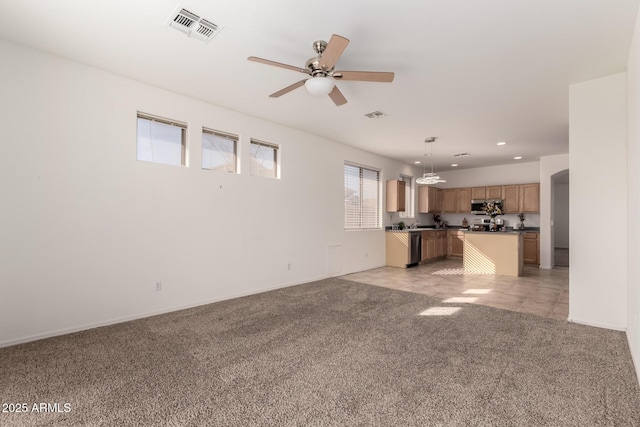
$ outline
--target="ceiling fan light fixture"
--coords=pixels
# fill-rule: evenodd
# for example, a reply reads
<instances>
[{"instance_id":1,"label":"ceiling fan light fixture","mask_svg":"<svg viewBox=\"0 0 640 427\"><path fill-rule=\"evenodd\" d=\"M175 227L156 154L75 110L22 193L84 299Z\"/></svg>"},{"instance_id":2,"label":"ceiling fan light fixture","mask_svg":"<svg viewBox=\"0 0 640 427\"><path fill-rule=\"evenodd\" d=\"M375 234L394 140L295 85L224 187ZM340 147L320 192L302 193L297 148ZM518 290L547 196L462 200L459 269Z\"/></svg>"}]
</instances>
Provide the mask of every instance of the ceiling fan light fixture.
<instances>
[{"instance_id":1,"label":"ceiling fan light fixture","mask_svg":"<svg viewBox=\"0 0 640 427\"><path fill-rule=\"evenodd\" d=\"M335 81L333 78L324 76L316 76L306 80L305 87L308 93L314 96L324 96L329 94L333 89L335 85Z\"/></svg>"}]
</instances>

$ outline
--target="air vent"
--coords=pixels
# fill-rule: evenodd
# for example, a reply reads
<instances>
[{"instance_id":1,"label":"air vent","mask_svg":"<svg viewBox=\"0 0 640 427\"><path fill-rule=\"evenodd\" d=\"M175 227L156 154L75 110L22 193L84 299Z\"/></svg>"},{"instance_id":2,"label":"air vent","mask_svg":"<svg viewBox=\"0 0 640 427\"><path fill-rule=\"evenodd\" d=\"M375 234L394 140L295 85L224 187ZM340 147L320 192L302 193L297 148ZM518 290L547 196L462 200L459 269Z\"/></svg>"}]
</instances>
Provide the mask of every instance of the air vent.
<instances>
[{"instance_id":1,"label":"air vent","mask_svg":"<svg viewBox=\"0 0 640 427\"><path fill-rule=\"evenodd\" d=\"M463 153L458 153L453 155L453 157L466 157L470 156L470 153L466 153L467 152Z\"/></svg>"},{"instance_id":2,"label":"air vent","mask_svg":"<svg viewBox=\"0 0 640 427\"><path fill-rule=\"evenodd\" d=\"M218 34L222 27L191 12L178 6L177 7L168 19L168 25L184 33L188 36L208 43L213 37Z\"/></svg>"},{"instance_id":3,"label":"air vent","mask_svg":"<svg viewBox=\"0 0 640 427\"><path fill-rule=\"evenodd\" d=\"M191 32L194 24L201 18L185 9L179 8L178 11L174 12L170 18L169 25L188 35Z\"/></svg>"},{"instance_id":4,"label":"air vent","mask_svg":"<svg viewBox=\"0 0 640 427\"><path fill-rule=\"evenodd\" d=\"M370 113L365 114L365 117L372 119L377 118L382 118L386 115L383 112L379 111L375 111Z\"/></svg>"}]
</instances>

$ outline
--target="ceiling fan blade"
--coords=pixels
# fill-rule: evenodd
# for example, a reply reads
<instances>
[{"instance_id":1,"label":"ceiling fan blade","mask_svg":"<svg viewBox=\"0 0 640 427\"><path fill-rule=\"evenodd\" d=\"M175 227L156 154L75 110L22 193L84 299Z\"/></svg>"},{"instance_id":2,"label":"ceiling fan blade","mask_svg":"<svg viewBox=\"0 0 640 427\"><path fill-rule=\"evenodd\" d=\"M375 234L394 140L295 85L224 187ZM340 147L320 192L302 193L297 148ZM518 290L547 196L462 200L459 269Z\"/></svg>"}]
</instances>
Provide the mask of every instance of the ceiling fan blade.
<instances>
[{"instance_id":1,"label":"ceiling fan blade","mask_svg":"<svg viewBox=\"0 0 640 427\"><path fill-rule=\"evenodd\" d=\"M385 82L392 82L394 79L394 72L382 72L360 71L335 71L331 76L338 80L353 81Z\"/></svg>"},{"instance_id":2,"label":"ceiling fan blade","mask_svg":"<svg viewBox=\"0 0 640 427\"><path fill-rule=\"evenodd\" d=\"M253 56L247 57L247 59L254 62L257 62L278 67L300 72L307 74L311 74L310 70L281 63L261 58Z\"/></svg>"},{"instance_id":3,"label":"ceiling fan blade","mask_svg":"<svg viewBox=\"0 0 640 427\"><path fill-rule=\"evenodd\" d=\"M346 48L349 43L349 40L341 36L334 34L328 43L326 48L322 54L321 59L321 66L326 68L326 70L332 69Z\"/></svg>"},{"instance_id":4,"label":"ceiling fan blade","mask_svg":"<svg viewBox=\"0 0 640 427\"><path fill-rule=\"evenodd\" d=\"M302 79L304 80L299 81L280 90L268 96L273 97L279 97L299 87L304 85L307 79Z\"/></svg>"},{"instance_id":5,"label":"ceiling fan blade","mask_svg":"<svg viewBox=\"0 0 640 427\"><path fill-rule=\"evenodd\" d=\"M347 102L346 98L344 96L337 86L335 86L329 94L329 96L335 104L336 106L340 106L346 104Z\"/></svg>"}]
</instances>

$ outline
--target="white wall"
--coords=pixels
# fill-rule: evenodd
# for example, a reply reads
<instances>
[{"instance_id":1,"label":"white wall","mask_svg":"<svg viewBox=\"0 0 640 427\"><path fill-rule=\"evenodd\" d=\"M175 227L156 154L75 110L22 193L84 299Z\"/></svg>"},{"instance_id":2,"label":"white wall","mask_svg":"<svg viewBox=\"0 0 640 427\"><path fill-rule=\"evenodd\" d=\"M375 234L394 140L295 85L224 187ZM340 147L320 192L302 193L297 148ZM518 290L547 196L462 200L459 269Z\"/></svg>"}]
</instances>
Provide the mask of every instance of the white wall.
<instances>
[{"instance_id":1,"label":"white wall","mask_svg":"<svg viewBox=\"0 0 640 427\"><path fill-rule=\"evenodd\" d=\"M626 72L605 77L570 86L570 207L570 321L623 330L627 328L627 231L618 232L608 225L612 219L621 224L627 224L627 167ZM615 218L610 212L615 212Z\"/></svg>"},{"instance_id":2,"label":"white wall","mask_svg":"<svg viewBox=\"0 0 640 427\"><path fill-rule=\"evenodd\" d=\"M627 192L627 226L625 232L628 237L627 258L628 263L627 278L628 283L627 294L627 308L628 312L627 323L627 335L630 348L634 361L638 378L640 379L640 262L640 210L640 82L638 78L640 71L640 11L639 11L629 56L627 70L627 109L628 131L627 154L628 185Z\"/></svg>"},{"instance_id":3,"label":"white wall","mask_svg":"<svg viewBox=\"0 0 640 427\"><path fill-rule=\"evenodd\" d=\"M553 230L554 228L554 247L559 248L569 248L569 184L560 184L556 183L554 187Z\"/></svg>"},{"instance_id":4,"label":"white wall","mask_svg":"<svg viewBox=\"0 0 640 427\"><path fill-rule=\"evenodd\" d=\"M0 57L6 59L0 68L0 128L2 132L2 155L0 159L0 194L4 195L0 218L0 346L163 312L329 276L329 246L333 247L331 274L342 274L381 266L386 263L383 231L344 232L343 225L343 166L345 159L383 170L383 179L396 178L400 172L419 176L419 172L404 164L308 134L211 105L72 62L0 41ZM136 161L136 110L188 122L189 167L176 167ZM240 135L241 175L221 173L200 169L200 127L204 126ZM282 172L279 180L248 176L248 145L251 137L281 145ZM155 282L162 281L163 291L154 293Z\"/></svg>"}]
</instances>

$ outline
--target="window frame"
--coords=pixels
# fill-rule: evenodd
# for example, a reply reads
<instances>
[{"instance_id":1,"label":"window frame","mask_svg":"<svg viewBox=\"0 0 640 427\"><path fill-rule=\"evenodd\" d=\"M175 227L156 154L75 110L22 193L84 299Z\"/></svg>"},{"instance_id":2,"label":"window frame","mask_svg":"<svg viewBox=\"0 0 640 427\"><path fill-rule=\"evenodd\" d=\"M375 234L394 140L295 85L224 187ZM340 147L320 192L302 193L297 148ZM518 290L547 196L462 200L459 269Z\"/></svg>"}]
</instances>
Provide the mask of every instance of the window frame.
<instances>
[{"instance_id":1,"label":"window frame","mask_svg":"<svg viewBox=\"0 0 640 427\"><path fill-rule=\"evenodd\" d=\"M275 179L280 179L280 146L276 144L252 138L250 140L249 152L250 164L250 175L252 176ZM254 173L254 168L252 162L254 161L253 150L254 145L270 148L274 150L274 156L273 160L274 166L273 176L262 175Z\"/></svg>"},{"instance_id":2,"label":"window frame","mask_svg":"<svg viewBox=\"0 0 640 427\"><path fill-rule=\"evenodd\" d=\"M215 171L217 171L217 169L203 167L204 151L204 135L207 134L211 135L214 137L224 138L233 142L233 153L234 157L233 162L233 170L231 171L224 170L224 172L238 174L239 172L239 157L238 152L239 140L239 136L228 132L220 131L205 127L202 127L201 157L201 169Z\"/></svg>"},{"instance_id":3,"label":"window frame","mask_svg":"<svg viewBox=\"0 0 640 427\"><path fill-rule=\"evenodd\" d=\"M382 213L382 172L380 169L352 162L345 161L343 166L344 182L344 227L345 231L363 231L380 230L383 228ZM358 168L358 179L360 199L357 213L359 225L355 227L349 226L349 217L350 213L347 204L348 178L347 167ZM375 226L371 227L363 225L367 216L365 210L366 208L363 203L364 199L361 195L365 193L366 178L364 176L364 171L373 172L376 174L376 187L375 192L376 196L375 211Z\"/></svg>"},{"instance_id":4,"label":"window frame","mask_svg":"<svg viewBox=\"0 0 640 427\"><path fill-rule=\"evenodd\" d=\"M404 218L411 219L415 217L415 208L414 201L415 193L414 189L415 177L407 175L399 174L399 180L405 182L405 199L406 207L404 212L399 212L399 217Z\"/></svg>"},{"instance_id":5,"label":"window frame","mask_svg":"<svg viewBox=\"0 0 640 427\"><path fill-rule=\"evenodd\" d=\"M188 167L188 152L187 147L188 125L187 123L138 111L137 110L136 119L136 160L150 163L167 165L172 166L177 166ZM140 159L138 156L138 146L139 142L138 137L138 122L140 119L163 124L177 127L177 128L181 129L180 154L180 164L172 163L165 163L157 161Z\"/></svg>"}]
</instances>

